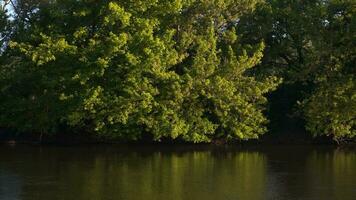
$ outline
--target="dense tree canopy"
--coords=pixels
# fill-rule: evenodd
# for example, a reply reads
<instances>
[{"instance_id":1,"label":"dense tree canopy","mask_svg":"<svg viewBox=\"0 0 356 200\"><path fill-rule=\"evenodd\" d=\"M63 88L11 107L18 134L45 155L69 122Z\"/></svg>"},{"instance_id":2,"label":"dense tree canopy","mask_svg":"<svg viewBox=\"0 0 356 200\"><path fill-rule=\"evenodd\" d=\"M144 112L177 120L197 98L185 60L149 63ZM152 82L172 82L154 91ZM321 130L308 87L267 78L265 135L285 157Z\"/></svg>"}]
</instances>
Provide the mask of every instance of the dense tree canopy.
<instances>
[{"instance_id":1,"label":"dense tree canopy","mask_svg":"<svg viewBox=\"0 0 356 200\"><path fill-rule=\"evenodd\" d=\"M331 135L337 140L355 136L356 111L355 86L355 38L356 34L355 13L355 1L343 0L334 0L326 1L320 0L304 1L300 0L292 1L277 1L271 0L258 5L256 11L242 18L239 29L243 36L244 44L264 40L266 45L262 64L257 68L262 74L275 75L284 78L284 84L291 84L304 85L304 99L302 99L299 107L302 111L306 124L306 128L314 135ZM300 91L292 90L289 93L297 93Z\"/></svg>"},{"instance_id":2,"label":"dense tree canopy","mask_svg":"<svg viewBox=\"0 0 356 200\"><path fill-rule=\"evenodd\" d=\"M7 61L2 68L1 124L25 131L34 131L43 133L56 132L60 126L66 125L108 136L137 139L144 133L152 134L156 140L163 137L174 138L180 137L187 141L201 142L209 141L213 138L241 139L256 138L265 131L266 120L262 113L266 100L263 94L276 87L278 80L274 77L270 76L261 81L243 72L258 64L262 56L263 43L252 45L240 45L235 29L229 25L236 23L242 14L253 11L255 2L247 1L180 1L67 1L63 0L40 3L30 16L29 21L11 41L5 53Z\"/></svg>"},{"instance_id":3,"label":"dense tree canopy","mask_svg":"<svg viewBox=\"0 0 356 200\"><path fill-rule=\"evenodd\" d=\"M303 103L305 116L307 120L307 129L315 135L319 135L323 134L332 135L336 140L356 136L356 88L355 84L356 64L356 5L354 1L333 1L326 5L322 13L323 24L320 35L314 34L314 48L318 50L313 57L312 63L315 69L312 78L315 87L312 93Z\"/></svg>"},{"instance_id":4,"label":"dense tree canopy","mask_svg":"<svg viewBox=\"0 0 356 200\"><path fill-rule=\"evenodd\" d=\"M266 94L277 88L283 79L285 84L297 83L307 85L308 90L300 104L307 128L313 135L331 135L336 139L355 136L356 97L355 92L355 4L352 0L334 1L315 0L311 1L213 0L119 0L113 1L77 0L38 0L24 1L18 0L0 9L0 39L2 43L0 66L0 127L42 134L57 133L65 129L94 133L99 136L136 140L150 134L154 140L179 138L186 141L207 142L217 139L232 140L243 140L257 138L266 131L267 120L264 114L268 104Z\"/></svg>"}]
</instances>

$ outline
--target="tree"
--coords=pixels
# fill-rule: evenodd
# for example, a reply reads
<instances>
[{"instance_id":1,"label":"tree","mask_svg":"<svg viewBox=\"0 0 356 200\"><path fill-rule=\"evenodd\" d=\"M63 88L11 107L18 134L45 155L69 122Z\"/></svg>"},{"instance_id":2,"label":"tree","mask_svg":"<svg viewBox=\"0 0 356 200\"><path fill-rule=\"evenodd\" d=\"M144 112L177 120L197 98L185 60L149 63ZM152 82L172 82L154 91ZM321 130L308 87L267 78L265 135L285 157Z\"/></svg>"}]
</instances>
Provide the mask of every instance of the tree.
<instances>
[{"instance_id":1,"label":"tree","mask_svg":"<svg viewBox=\"0 0 356 200\"><path fill-rule=\"evenodd\" d=\"M273 74L285 79L283 86L294 85L289 92L288 101L299 98L301 112L306 122L305 127L313 136L324 135L330 135L336 140L353 137L355 133L355 114L354 110L355 102L354 91L355 35L355 2L350 0L335 1L331 0L325 1L321 0L305 1L275 1L271 0L259 5L254 13L243 17L238 30L243 36L243 42L248 43L264 40L266 44L265 55L260 66L256 68L258 72L262 76ZM303 97L289 98L299 93L304 93ZM283 99L277 99L278 103L282 103Z\"/></svg>"},{"instance_id":2,"label":"tree","mask_svg":"<svg viewBox=\"0 0 356 200\"><path fill-rule=\"evenodd\" d=\"M156 141L162 138L181 138L187 141L206 142L220 138L229 140L257 138L266 131L265 126L267 121L263 114L266 99L264 95L278 85L279 80L272 75L257 79L251 69L260 62L264 45L260 41L253 44L241 44L234 27L240 17L253 10L258 1L238 0L211 1L201 0L186 1L182 0L138 1L98 1L84 0L80 1L58 0L39 3L23 29L19 29L6 51L7 63L1 65L0 125L15 128L22 131L50 133L59 131L60 127L66 126L108 137L119 137L127 139L138 139L145 134L151 134Z\"/></svg>"},{"instance_id":3,"label":"tree","mask_svg":"<svg viewBox=\"0 0 356 200\"><path fill-rule=\"evenodd\" d=\"M321 17L321 21L323 25L319 36L315 35L314 42L315 48L318 50L313 57L314 74L313 79L315 87L311 95L307 97L303 103L304 113L307 121L306 128L314 135L328 135L333 137L335 141L356 137L356 99L355 76L356 72L355 68L356 58L355 38L356 32L355 28L356 22L356 10L354 1L331 1L327 3L323 9L324 11Z\"/></svg>"},{"instance_id":4,"label":"tree","mask_svg":"<svg viewBox=\"0 0 356 200\"><path fill-rule=\"evenodd\" d=\"M1 2L0 7L0 56L5 47L9 36L10 27L10 23L8 13L7 4L9 3L5 2Z\"/></svg>"}]
</instances>

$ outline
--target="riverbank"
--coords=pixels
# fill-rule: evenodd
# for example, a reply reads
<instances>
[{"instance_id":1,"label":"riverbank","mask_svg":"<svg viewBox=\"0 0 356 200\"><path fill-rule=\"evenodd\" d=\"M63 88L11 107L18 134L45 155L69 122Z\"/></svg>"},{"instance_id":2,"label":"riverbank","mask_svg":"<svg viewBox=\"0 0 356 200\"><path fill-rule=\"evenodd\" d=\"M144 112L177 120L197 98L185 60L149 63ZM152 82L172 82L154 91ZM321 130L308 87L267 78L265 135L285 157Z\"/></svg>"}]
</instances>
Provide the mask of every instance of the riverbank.
<instances>
[{"instance_id":1,"label":"riverbank","mask_svg":"<svg viewBox=\"0 0 356 200\"><path fill-rule=\"evenodd\" d=\"M16 134L8 132L4 131L0 131L0 143L12 145L17 144L34 144L38 145L43 144L66 145L89 144L159 144L195 144L176 139L178 140L168 140L154 141L148 136L141 140L135 141L131 141L116 139L112 139L95 136L91 134L79 133L67 133L50 135L46 135L40 136L37 134ZM214 140L210 143L203 143L217 146L228 145L262 145L266 144L277 145L321 145L319 144L328 145L345 145L343 144L351 145L356 145L356 140L351 140L340 143L335 142L332 138L324 136L322 137L313 137L305 133L281 133L277 134L267 133L257 140L240 141L228 142L224 140Z\"/></svg>"}]
</instances>

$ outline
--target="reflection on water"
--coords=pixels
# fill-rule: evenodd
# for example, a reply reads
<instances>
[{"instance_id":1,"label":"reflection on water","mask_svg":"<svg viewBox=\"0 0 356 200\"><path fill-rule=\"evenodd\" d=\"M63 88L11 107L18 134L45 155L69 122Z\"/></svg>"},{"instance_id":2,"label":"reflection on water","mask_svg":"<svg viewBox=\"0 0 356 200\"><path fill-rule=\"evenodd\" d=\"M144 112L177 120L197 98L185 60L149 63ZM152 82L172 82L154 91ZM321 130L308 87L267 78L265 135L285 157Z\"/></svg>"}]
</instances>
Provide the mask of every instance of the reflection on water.
<instances>
[{"instance_id":1,"label":"reflection on water","mask_svg":"<svg viewBox=\"0 0 356 200\"><path fill-rule=\"evenodd\" d=\"M189 200L202 199L207 200L223 199L246 200L311 199L352 200L356 199L356 151L339 150L330 148L292 147L263 147L244 149L218 149L182 147L104 147L39 147L19 146L11 147L1 146L0 151L0 199L13 200L38 200L57 199L96 200L105 199L146 200Z\"/></svg>"},{"instance_id":2,"label":"reflection on water","mask_svg":"<svg viewBox=\"0 0 356 200\"><path fill-rule=\"evenodd\" d=\"M337 150L329 152L320 152L314 151L308 156L307 163L306 172L309 177L308 185L315 188L321 194L317 196L313 191L308 191L309 195L316 198L319 197L323 197L320 199L330 199L337 200L352 199L356 199L356 152L348 152Z\"/></svg>"}]
</instances>

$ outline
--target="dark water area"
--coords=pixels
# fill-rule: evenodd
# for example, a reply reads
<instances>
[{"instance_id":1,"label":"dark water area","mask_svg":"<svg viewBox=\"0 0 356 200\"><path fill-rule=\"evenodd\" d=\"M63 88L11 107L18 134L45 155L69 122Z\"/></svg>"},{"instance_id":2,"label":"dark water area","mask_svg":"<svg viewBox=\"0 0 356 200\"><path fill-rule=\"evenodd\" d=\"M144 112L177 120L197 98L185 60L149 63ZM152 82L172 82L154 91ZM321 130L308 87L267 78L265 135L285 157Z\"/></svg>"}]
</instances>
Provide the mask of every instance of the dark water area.
<instances>
[{"instance_id":1,"label":"dark water area","mask_svg":"<svg viewBox=\"0 0 356 200\"><path fill-rule=\"evenodd\" d=\"M13 146L0 146L0 200L121 200L259 200L356 200L356 149L347 149L328 146L268 146L225 148L193 146L146 146L142 147L116 146L83 146L73 147L17 145Z\"/></svg>"}]
</instances>

